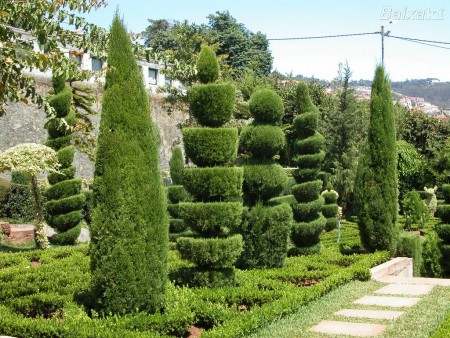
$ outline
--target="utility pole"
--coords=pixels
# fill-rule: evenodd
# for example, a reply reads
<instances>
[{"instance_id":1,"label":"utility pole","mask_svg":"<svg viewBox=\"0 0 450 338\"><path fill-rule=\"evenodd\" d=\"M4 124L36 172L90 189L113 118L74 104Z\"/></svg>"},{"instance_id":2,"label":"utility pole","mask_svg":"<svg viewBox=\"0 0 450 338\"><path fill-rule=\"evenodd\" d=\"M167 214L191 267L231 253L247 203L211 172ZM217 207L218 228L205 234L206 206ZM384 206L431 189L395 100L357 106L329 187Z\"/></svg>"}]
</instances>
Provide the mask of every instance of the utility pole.
<instances>
[{"instance_id":1,"label":"utility pole","mask_svg":"<svg viewBox=\"0 0 450 338\"><path fill-rule=\"evenodd\" d=\"M382 55L382 65L384 68L384 26L381 26L381 39Z\"/></svg>"}]
</instances>

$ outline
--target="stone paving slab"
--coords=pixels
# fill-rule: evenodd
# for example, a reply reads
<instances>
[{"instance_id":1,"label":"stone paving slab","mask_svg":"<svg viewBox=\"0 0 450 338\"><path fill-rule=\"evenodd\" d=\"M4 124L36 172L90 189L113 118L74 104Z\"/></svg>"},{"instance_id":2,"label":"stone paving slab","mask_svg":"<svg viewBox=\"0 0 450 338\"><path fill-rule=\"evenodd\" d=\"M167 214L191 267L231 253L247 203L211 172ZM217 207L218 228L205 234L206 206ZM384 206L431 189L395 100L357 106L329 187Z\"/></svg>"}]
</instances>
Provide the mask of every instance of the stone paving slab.
<instances>
[{"instance_id":1,"label":"stone paving slab","mask_svg":"<svg viewBox=\"0 0 450 338\"><path fill-rule=\"evenodd\" d=\"M416 296L429 294L434 287L434 285L411 284L389 284L378 290L374 292L378 294L402 295L409 295Z\"/></svg>"},{"instance_id":2,"label":"stone paving slab","mask_svg":"<svg viewBox=\"0 0 450 338\"><path fill-rule=\"evenodd\" d=\"M373 310L369 310L349 309L344 309L334 313L335 315L339 315L347 317L361 318L380 319L384 319L393 320L401 316L404 312L400 311L393 311Z\"/></svg>"},{"instance_id":3,"label":"stone paving slab","mask_svg":"<svg viewBox=\"0 0 450 338\"><path fill-rule=\"evenodd\" d=\"M379 306L398 307L411 307L418 303L422 298L403 297L381 296L365 296L353 302L354 304L373 305Z\"/></svg>"},{"instance_id":4,"label":"stone paving slab","mask_svg":"<svg viewBox=\"0 0 450 338\"><path fill-rule=\"evenodd\" d=\"M412 277L385 276L378 279L377 280L381 282L389 283L404 284L427 285L429 285L450 286L450 279L434 278Z\"/></svg>"},{"instance_id":5,"label":"stone paving slab","mask_svg":"<svg viewBox=\"0 0 450 338\"><path fill-rule=\"evenodd\" d=\"M355 323L336 321L323 320L318 324L310 329L310 331L319 333L332 334L339 334L360 337L371 337L380 335L385 329L387 325L373 324L359 323Z\"/></svg>"}]
</instances>

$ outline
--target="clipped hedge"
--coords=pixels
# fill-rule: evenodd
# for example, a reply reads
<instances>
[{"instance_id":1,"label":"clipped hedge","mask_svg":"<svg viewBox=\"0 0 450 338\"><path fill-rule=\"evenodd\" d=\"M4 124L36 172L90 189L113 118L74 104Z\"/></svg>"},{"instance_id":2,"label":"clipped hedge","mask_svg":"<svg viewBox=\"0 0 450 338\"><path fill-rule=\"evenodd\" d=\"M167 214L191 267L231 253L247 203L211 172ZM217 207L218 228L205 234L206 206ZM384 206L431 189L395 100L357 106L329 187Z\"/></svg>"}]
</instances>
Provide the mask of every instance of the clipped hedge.
<instances>
[{"instance_id":1,"label":"clipped hedge","mask_svg":"<svg viewBox=\"0 0 450 338\"><path fill-rule=\"evenodd\" d=\"M306 154L294 156L292 159L292 162L297 165L302 167L303 168L314 168L312 169L320 168L323 161L325 157L325 153L323 152L318 152L320 153L312 154Z\"/></svg>"},{"instance_id":2,"label":"clipped hedge","mask_svg":"<svg viewBox=\"0 0 450 338\"><path fill-rule=\"evenodd\" d=\"M294 196L299 203L305 203L313 201L318 199L318 196L322 187L322 180L315 180L294 185L291 189Z\"/></svg>"},{"instance_id":3,"label":"clipped hedge","mask_svg":"<svg viewBox=\"0 0 450 338\"><path fill-rule=\"evenodd\" d=\"M75 147L73 146L67 146L57 151L58 162L60 163L62 168L67 168L71 166L74 158L75 151Z\"/></svg>"},{"instance_id":4,"label":"clipped hedge","mask_svg":"<svg viewBox=\"0 0 450 338\"><path fill-rule=\"evenodd\" d=\"M195 263L198 267L222 268L233 267L233 266L241 253L243 245L241 234L225 238L179 238L177 241L177 248L180 253L181 257Z\"/></svg>"},{"instance_id":5,"label":"clipped hedge","mask_svg":"<svg viewBox=\"0 0 450 338\"><path fill-rule=\"evenodd\" d=\"M421 275L422 255L422 246L421 241L419 236L410 233L404 232L400 232L397 244L397 256L402 257L408 257L413 258L413 273L414 277L418 277Z\"/></svg>"},{"instance_id":6,"label":"clipped hedge","mask_svg":"<svg viewBox=\"0 0 450 338\"><path fill-rule=\"evenodd\" d=\"M191 159L193 163L201 167L232 164L236 160L238 144L238 132L237 128L210 128L203 127L199 128L182 128L184 146L187 156Z\"/></svg>"},{"instance_id":7,"label":"clipped hedge","mask_svg":"<svg viewBox=\"0 0 450 338\"><path fill-rule=\"evenodd\" d=\"M72 101L72 91L71 87L67 86L63 83L61 87L56 89L58 94L50 97L48 101L49 105L54 108L57 118L63 118L69 114L70 112Z\"/></svg>"},{"instance_id":8,"label":"clipped hedge","mask_svg":"<svg viewBox=\"0 0 450 338\"><path fill-rule=\"evenodd\" d=\"M334 204L324 204L322 208L322 214L327 218L332 218L336 216L338 212L338 205Z\"/></svg>"},{"instance_id":9,"label":"clipped hedge","mask_svg":"<svg viewBox=\"0 0 450 338\"><path fill-rule=\"evenodd\" d=\"M180 202L183 201L187 201L191 198L190 197L183 185L172 185L167 187L167 195L170 202L175 204Z\"/></svg>"},{"instance_id":10,"label":"clipped hedge","mask_svg":"<svg viewBox=\"0 0 450 338\"><path fill-rule=\"evenodd\" d=\"M186 190L197 200L202 201L220 201L235 200L240 197L242 193L243 169L235 167L215 167L211 168L186 168L183 172L183 182L184 180Z\"/></svg>"},{"instance_id":11,"label":"clipped hedge","mask_svg":"<svg viewBox=\"0 0 450 338\"><path fill-rule=\"evenodd\" d=\"M442 204L437 206L436 215L440 218L441 218L444 223L450 223L450 204Z\"/></svg>"},{"instance_id":12,"label":"clipped hedge","mask_svg":"<svg viewBox=\"0 0 450 338\"><path fill-rule=\"evenodd\" d=\"M249 151L254 157L261 158L272 158L284 148L285 144L285 137L284 133L280 127L272 125L248 125L242 131L240 137L240 146L247 151Z\"/></svg>"},{"instance_id":13,"label":"clipped hedge","mask_svg":"<svg viewBox=\"0 0 450 338\"><path fill-rule=\"evenodd\" d=\"M83 219L83 210L76 210L66 213L62 214L50 215L47 216L47 220L48 224L61 232L65 232L74 227Z\"/></svg>"},{"instance_id":14,"label":"clipped hedge","mask_svg":"<svg viewBox=\"0 0 450 338\"><path fill-rule=\"evenodd\" d=\"M317 218L317 214L322 210L323 202L323 197L319 197L319 198L310 202L291 204L292 210L293 208L294 218L297 219L301 219L305 221L306 222L313 220Z\"/></svg>"},{"instance_id":15,"label":"clipped hedge","mask_svg":"<svg viewBox=\"0 0 450 338\"><path fill-rule=\"evenodd\" d=\"M287 176L284 169L279 164L272 162L262 161L259 163L254 161L244 165L244 179L243 190L246 198L253 204L259 201L265 201L280 194L282 192L287 181Z\"/></svg>"},{"instance_id":16,"label":"clipped hedge","mask_svg":"<svg viewBox=\"0 0 450 338\"><path fill-rule=\"evenodd\" d=\"M184 169L184 160L181 148L176 146L173 150L169 165L171 178L174 185L181 185L183 184L182 177L182 173Z\"/></svg>"},{"instance_id":17,"label":"clipped hedge","mask_svg":"<svg viewBox=\"0 0 450 338\"><path fill-rule=\"evenodd\" d=\"M73 195L65 198L55 200L51 200L45 203L46 210L52 214L61 214L70 212L76 210L82 209L86 201L86 196L82 193L77 195Z\"/></svg>"},{"instance_id":18,"label":"clipped hedge","mask_svg":"<svg viewBox=\"0 0 450 338\"><path fill-rule=\"evenodd\" d=\"M76 242L80 234L82 226L83 225L80 221L77 225L63 233L56 234L50 237L49 238L50 243L56 245L72 245L76 244Z\"/></svg>"},{"instance_id":19,"label":"clipped hedge","mask_svg":"<svg viewBox=\"0 0 450 338\"><path fill-rule=\"evenodd\" d=\"M198 202L194 203L179 203L179 215L190 228L205 237L210 237L225 236L234 230L236 230L236 226L240 223L243 210L242 204L238 202L223 202L203 203Z\"/></svg>"},{"instance_id":20,"label":"clipped hedge","mask_svg":"<svg viewBox=\"0 0 450 338\"><path fill-rule=\"evenodd\" d=\"M80 194L81 190L81 186L82 180L78 178L73 179L60 182L52 186L43 192L45 196L48 200L52 200L64 198Z\"/></svg>"},{"instance_id":21,"label":"clipped hedge","mask_svg":"<svg viewBox=\"0 0 450 338\"><path fill-rule=\"evenodd\" d=\"M196 64L197 72L197 76L201 83L210 83L216 81L219 75L219 64L215 56L215 52L209 47L203 47L198 55L198 59Z\"/></svg>"},{"instance_id":22,"label":"clipped hedge","mask_svg":"<svg viewBox=\"0 0 450 338\"><path fill-rule=\"evenodd\" d=\"M201 125L211 127L218 127L229 121L231 119L234 107L235 95L235 89L233 85L228 83L222 84L211 84L196 85L190 88L188 95L190 111Z\"/></svg>"},{"instance_id":23,"label":"clipped hedge","mask_svg":"<svg viewBox=\"0 0 450 338\"><path fill-rule=\"evenodd\" d=\"M444 242L449 243L450 243L450 224L444 224L440 223L442 224L438 224L435 229L438 235Z\"/></svg>"},{"instance_id":24,"label":"clipped hedge","mask_svg":"<svg viewBox=\"0 0 450 338\"><path fill-rule=\"evenodd\" d=\"M326 224L326 219L322 216L318 218L307 223L298 223L294 222L291 233L291 239L295 245L300 246L311 246L315 245L319 243L319 237Z\"/></svg>"},{"instance_id":25,"label":"clipped hedge","mask_svg":"<svg viewBox=\"0 0 450 338\"><path fill-rule=\"evenodd\" d=\"M73 179L75 176L76 171L76 167L74 166L69 166L68 168L60 169L60 173L52 173L47 176L48 180L51 185L54 185L62 181L67 180Z\"/></svg>"},{"instance_id":26,"label":"clipped hedge","mask_svg":"<svg viewBox=\"0 0 450 338\"><path fill-rule=\"evenodd\" d=\"M45 145L55 150L56 151L64 147L69 146L72 139L72 134L71 134L63 136L52 139L51 139L45 142Z\"/></svg>"},{"instance_id":27,"label":"clipped hedge","mask_svg":"<svg viewBox=\"0 0 450 338\"><path fill-rule=\"evenodd\" d=\"M315 132L313 136L303 139L299 139L295 141L295 147L294 149L295 153L308 154L314 154L320 152L322 148L324 141L324 136L317 132Z\"/></svg>"}]
</instances>

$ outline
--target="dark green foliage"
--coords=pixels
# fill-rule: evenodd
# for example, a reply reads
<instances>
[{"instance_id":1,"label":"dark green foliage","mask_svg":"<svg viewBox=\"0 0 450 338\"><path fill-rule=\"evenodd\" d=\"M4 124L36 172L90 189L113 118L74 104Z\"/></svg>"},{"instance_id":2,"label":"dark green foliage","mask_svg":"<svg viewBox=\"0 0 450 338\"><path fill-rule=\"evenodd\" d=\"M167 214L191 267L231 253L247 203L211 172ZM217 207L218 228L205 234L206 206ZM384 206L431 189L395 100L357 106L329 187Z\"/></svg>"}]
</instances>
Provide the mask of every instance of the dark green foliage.
<instances>
[{"instance_id":1,"label":"dark green foliage","mask_svg":"<svg viewBox=\"0 0 450 338\"><path fill-rule=\"evenodd\" d=\"M243 244L241 235L236 235L226 238L188 238L186 237L177 239L177 248L183 258L193 262L200 267L204 267L221 268L232 267L241 253Z\"/></svg>"},{"instance_id":2,"label":"dark green foliage","mask_svg":"<svg viewBox=\"0 0 450 338\"><path fill-rule=\"evenodd\" d=\"M441 252L440 264L442 268L444 277L450 276L450 244L442 242L439 244L439 248Z\"/></svg>"},{"instance_id":3,"label":"dark green foliage","mask_svg":"<svg viewBox=\"0 0 450 338\"><path fill-rule=\"evenodd\" d=\"M68 125L70 126L69 122L74 122L75 115L75 111L71 111L69 115L64 120L61 118L54 118L50 120L45 124L45 128L46 128L49 135L49 140L52 140L66 136L72 135L72 133L71 129L66 126ZM65 139L60 141L61 142L65 142L66 140ZM66 123L63 122L65 121Z\"/></svg>"},{"instance_id":4,"label":"dark green foliage","mask_svg":"<svg viewBox=\"0 0 450 338\"><path fill-rule=\"evenodd\" d=\"M336 216L338 212L338 205L334 204L324 204L322 208L322 213L324 217L329 218L336 217Z\"/></svg>"},{"instance_id":5,"label":"dark green foliage","mask_svg":"<svg viewBox=\"0 0 450 338\"><path fill-rule=\"evenodd\" d=\"M180 147L175 147L173 150L171 159L169 164L170 168L170 175L172 180L172 184L179 185L183 184L182 178L182 174L184 167L184 161L182 151Z\"/></svg>"},{"instance_id":6,"label":"dark green foliage","mask_svg":"<svg viewBox=\"0 0 450 338\"><path fill-rule=\"evenodd\" d=\"M11 183L15 184L26 185L30 185L31 181L30 182L30 178L26 173L20 172L12 172L11 175Z\"/></svg>"},{"instance_id":7,"label":"dark green foliage","mask_svg":"<svg viewBox=\"0 0 450 338\"><path fill-rule=\"evenodd\" d=\"M32 222L35 218L35 212L31 190L29 185L14 184L14 183L10 185L5 203L2 207L5 217L13 219L19 222Z\"/></svg>"},{"instance_id":8,"label":"dark green foliage","mask_svg":"<svg viewBox=\"0 0 450 338\"><path fill-rule=\"evenodd\" d=\"M269 159L272 158L282 150L285 145L285 137L281 128L273 125L249 125L244 128L241 133L239 142L241 148L248 152L253 156L259 158L265 158Z\"/></svg>"},{"instance_id":9,"label":"dark green foliage","mask_svg":"<svg viewBox=\"0 0 450 338\"><path fill-rule=\"evenodd\" d=\"M188 94L190 109L193 115L201 125L211 127L218 127L229 121L231 119L234 107L235 97L235 87L231 84L206 84L191 87Z\"/></svg>"},{"instance_id":10,"label":"dark green foliage","mask_svg":"<svg viewBox=\"0 0 450 338\"><path fill-rule=\"evenodd\" d=\"M420 271L422 263L422 247L421 241L419 236L410 233L404 232L400 232L397 245L397 249L396 254L400 257L408 257L413 258L413 275L416 277L420 276Z\"/></svg>"},{"instance_id":11,"label":"dark green foliage","mask_svg":"<svg viewBox=\"0 0 450 338\"><path fill-rule=\"evenodd\" d=\"M313 136L303 139L297 139L295 143L295 152L297 152L300 154L315 154L319 152L322 148L324 142L324 138L320 133L316 132L315 132Z\"/></svg>"},{"instance_id":12,"label":"dark green foliage","mask_svg":"<svg viewBox=\"0 0 450 338\"><path fill-rule=\"evenodd\" d=\"M169 220L169 230L170 234L176 234L181 233L185 231L187 227L183 219L175 219L173 218Z\"/></svg>"},{"instance_id":13,"label":"dark green foliage","mask_svg":"<svg viewBox=\"0 0 450 338\"><path fill-rule=\"evenodd\" d=\"M431 215L425 203L421 199L417 191L413 191L406 193L402 202L403 206L403 211L405 219L405 227L410 230L415 224L420 229L424 227L426 223L429 219Z\"/></svg>"},{"instance_id":14,"label":"dark green foliage","mask_svg":"<svg viewBox=\"0 0 450 338\"><path fill-rule=\"evenodd\" d=\"M337 194L333 191L325 191L321 194L324 198L325 204L335 204L337 201Z\"/></svg>"},{"instance_id":15,"label":"dark green foliage","mask_svg":"<svg viewBox=\"0 0 450 338\"><path fill-rule=\"evenodd\" d=\"M237 128L210 128L203 127L199 128L182 128L184 148L185 146L186 155L191 159L194 164L201 167L232 164L236 160L238 144L238 132Z\"/></svg>"},{"instance_id":16,"label":"dark green foliage","mask_svg":"<svg viewBox=\"0 0 450 338\"><path fill-rule=\"evenodd\" d=\"M338 228L338 226L339 220L335 217L328 217L326 221L325 228L326 231L331 231L337 228Z\"/></svg>"},{"instance_id":17,"label":"dark green foliage","mask_svg":"<svg viewBox=\"0 0 450 338\"><path fill-rule=\"evenodd\" d=\"M199 233L204 237L220 237L229 235L229 233L235 231L238 224L240 224L243 208L241 203L237 202L228 202L198 203L179 203L179 215L190 228Z\"/></svg>"},{"instance_id":18,"label":"dark green foliage","mask_svg":"<svg viewBox=\"0 0 450 338\"><path fill-rule=\"evenodd\" d=\"M67 168L71 166L73 161L75 151L75 147L73 146L68 146L61 149L57 152L58 161L61 165L62 168Z\"/></svg>"},{"instance_id":19,"label":"dark green foliage","mask_svg":"<svg viewBox=\"0 0 450 338\"><path fill-rule=\"evenodd\" d=\"M82 225L79 221L78 225L75 226L65 232L53 235L54 236L49 237L49 240L51 244L58 245L74 245L80 234L82 226Z\"/></svg>"},{"instance_id":20,"label":"dark green foliage","mask_svg":"<svg viewBox=\"0 0 450 338\"><path fill-rule=\"evenodd\" d=\"M60 199L80 194L81 190L81 179L76 178L69 180L63 181L56 184L44 191L44 194L48 201Z\"/></svg>"},{"instance_id":21,"label":"dark green foliage","mask_svg":"<svg viewBox=\"0 0 450 338\"><path fill-rule=\"evenodd\" d=\"M85 196L85 203L83 207L84 220L89 224L91 223L91 217L93 205L93 191L91 190L83 190L82 192Z\"/></svg>"},{"instance_id":22,"label":"dark green foliage","mask_svg":"<svg viewBox=\"0 0 450 338\"><path fill-rule=\"evenodd\" d=\"M292 193L298 202L302 203L306 202L310 202L318 199L318 196L322 187L322 181L318 180L314 180L316 181L311 181L299 184L294 185L291 189L292 189Z\"/></svg>"},{"instance_id":23,"label":"dark green foliage","mask_svg":"<svg viewBox=\"0 0 450 338\"><path fill-rule=\"evenodd\" d=\"M176 203L182 202L184 201L188 201L190 197L183 185L172 185L167 187L167 195L170 202L175 204Z\"/></svg>"},{"instance_id":24,"label":"dark green foliage","mask_svg":"<svg viewBox=\"0 0 450 338\"><path fill-rule=\"evenodd\" d=\"M72 135L70 134L65 136L64 136L53 139L51 139L46 142L45 141L45 145L55 150L56 151L64 147L69 146L72 138Z\"/></svg>"},{"instance_id":25,"label":"dark green foliage","mask_svg":"<svg viewBox=\"0 0 450 338\"><path fill-rule=\"evenodd\" d=\"M179 218L179 204L168 204L167 207L168 212L171 217L174 218Z\"/></svg>"},{"instance_id":26,"label":"dark green foliage","mask_svg":"<svg viewBox=\"0 0 450 338\"><path fill-rule=\"evenodd\" d=\"M372 87L370 106L370 121L367 145L364 153L358 165L357 175L355 185L355 196L359 219L358 223L360 227L361 240L365 248L370 251L379 250L387 250L394 255L396 248L396 242L398 235L396 227L396 221L398 210L397 163L396 133L393 107L389 82L384 73L384 67L378 66L376 72Z\"/></svg>"},{"instance_id":27,"label":"dark green foliage","mask_svg":"<svg viewBox=\"0 0 450 338\"><path fill-rule=\"evenodd\" d=\"M0 177L0 217L6 217L6 205L9 193L11 186L11 182L2 177Z\"/></svg>"},{"instance_id":28,"label":"dark green foliage","mask_svg":"<svg viewBox=\"0 0 450 338\"><path fill-rule=\"evenodd\" d=\"M324 139L316 130L318 125L319 111L311 100L306 83L302 82L297 85L295 93L295 109L299 114L293 121L296 138L294 142L292 162L299 167L292 174L297 184L292 186L291 190L297 202L291 205L295 221L291 233L291 239L295 247L290 249L289 255L306 255L319 252L321 247L319 237L320 234L326 225L326 218L321 215L322 207L324 203L324 198L319 194L324 183L318 177L325 154L321 150L323 145Z\"/></svg>"},{"instance_id":29,"label":"dark green foliage","mask_svg":"<svg viewBox=\"0 0 450 338\"><path fill-rule=\"evenodd\" d=\"M46 210L52 215L66 213L68 212L82 209L85 203L86 199L85 194L81 193L82 194L74 195L60 199L51 200L45 203Z\"/></svg>"},{"instance_id":30,"label":"dark green foliage","mask_svg":"<svg viewBox=\"0 0 450 338\"><path fill-rule=\"evenodd\" d=\"M52 76L52 86L55 93L59 93L60 92L65 88L65 78L62 76Z\"/></svg>"},{"instance_id":31,"label":"dark green foliage","mask_svg":"<svg viewBox=\"0 0 450 338\"><path fill-rule=\"evenodd\" d=\"M196 63L197 73L198 79L203 83L210 83L216 81L219 75L219 66L214 50L207 46L202 48L198 56L197 65Z\"/></svg>"},{"instance_id":32,"label":"dark green foliage","mask_svg":"<svg viewBox=\"0 0 450 338\"><path fill-rule=\"evenodd\" d=\"M72 102L72 91L71 87L67 86L66 87L64 83L55 91L57 94L51 97L48 101L49 105L55 109L57 119L58 118L62 118L66 117L69 113L71 108Z\"/></svg>"},{"instance_id":33,"label":"dark green foliage","mask_svg":"<svg viewBox=\"0 0 450 338\"><path fill-rule=\"evenodd\" d=\"M450 224L438 224L436 227L436 232L441 239L446 243L450 243Z\"/></svg>"},{"instance_id":34,"label":"dark green foliage","mask_svg":"<svg viewBox=\"0 0 450 338\"><path fill-rule=\"evenodd\" d=\"M214 167L212 168L186 168L183 173L183 182L184 180L186 190L197 200L202 201L232 200L240 197L242 193L243 169L234 167Z\"/></svg>"},{"instance_id":35,"label":"dark green foliage","mask_svg":"<svg viewBox=\"0 0 450 338\"><path fill-rule=\"evenodd\" d=\"M47 294L37 294L23 297L16 302L12 303L12 308L14 312L21 314L26 317L31 318L41 317L48 318L52 315L49 315L56 312L61 312L63 309L64 301L65 301L64 297L59 295L53 294Z\"/></svg>"},{"instance_id":36,"label":"dark green foliage","mask_svg":"<svg viewBox=\"0 0 450 338\"><path fill-rule=\"evenodd\" d=\"M82 210L76 210L64 214L48 215L46 221L47 219L48 224L60 232L64 232L78 225L78 224L83 218L83 214Z\"/></svg>"},{"instance_id":37,"label":"dark green foliage","mask_svg":"<svg viewBox=\"0 0 450 338\"><path fill-rule=\"evenodd\" d=\"M319 236L324 228L326 223L326 219L322 216L307 223L294 223L292 229L291 235L291 239L296 246L310 246L315 245L320 242Z\"/></svg>"},{"instance_id":38,"label":"dark green foliage","mask_svg":"<svg viewBox=\"0 0 450 338\"><path fill-rule=\"evenodd\" d=\"M285 258L287 254L287 246L292 223L292 210L288 204L283 203L281 205L270 207L263 206L259 204L252 208L246 217L242 230L244 242L244 249L239 260L238 266L249 269L260 268L265 268L265 269L282 267Z\"/></svg>"},{"instance_id":39,"label":"dark green foliage","mask_svg":"<svg viewBox=\"0 0 450 338\"><path fill-rule=\"evenodd\" d=\"M297 202L294 196L292 195L285 195L287 196L282 196L273 198L268 201L266 205L273 206L279 205L283 203L287 203L288 205L297 204Z\"/></svg>"},{"instance_id":40,"label":"dark green foliage","mask_svg":"<svg viewBox=\"0 0 450 338\"><path fill-rule=\"evenodd\" d=\"M446 204L450 204L450 184L444 184L441 189L442 194L444 198Z\"/></svg>"},{"instance_id":41,"label":"dark green foliage","mask_svg":"<svg viewBox=\"0 0 450 338\"><path fill-rule=\"evenodd\" d=\"M90 250L91 254L92 291L96 306L105 314L120 314L141 311L153 313L160 310L165 304L168 251L168 223L166 197L163 187L158 158L158 137L156 129L149 117L149 101L139 68L134 58L130 38L117 13L111 27L108 52L108 64L110 68L106 75L94 176L93 192L94 208L92 213Z\"/></svg>"},{"instance_id":42,"label":"dark green foliage","mask_svg":"<svg viewBox=\"0 0 450 338\"><path fill-rule=\"evenodd\" d=\"M69 180L75 178L76 168L75 166L70 166L64 169L59 169L60 173L52 173L47 176L47 178L50 184L53 185L65 180Z\"/></svg>"},{"instance_id":43,"label":"dark green foliage","mask_svg":"<svg viewBox=\"0 0 450 338\"><path fill-rule=\"evenodd\" d=\"M440 218L441 218L444 223L450 223L450 204L442 204L437 206L436 216Z\"/></svg>"},{"instance_id":44,"label":"dark green foliage","mask_svg":"<svg viewBox=\"0 0 450 338\"><path fill-rule=\"evenodd\" d=\"M279 124L281 120L284 113L284 107L283 102L281 98L275 91L268 89L261 89L252 94L248 103L250 112L258 123L269 124Z\"/></svg>"},{"instance_id":45,"label":"dark green foliage","mask_svg":"<svg viewBox=\"0 0 450 338\"><path fill-rule=\"evenodd\" d=\"M233 268L203 268L200 267L196 268L183 268L175 272L170 274L169 278L177 285L188 285L189 287L216 288L229 286L233 286L236 282L235 281L235 272Z\"/></svg>"},{"instance_id":46,"label":"dark green foliage","mask_svg":"<svg viewBox=\"0 0 450 338\"><path fill-rule=\"evenodd\" d=\"M244 165L244 179L243 190L247 201L254 205L258 201L263 202L269 200L270 198L278 196L282 192L287 180L287 176L285 170L278 164L271 161L255 161Z\"/></svg>"}]
</instances>

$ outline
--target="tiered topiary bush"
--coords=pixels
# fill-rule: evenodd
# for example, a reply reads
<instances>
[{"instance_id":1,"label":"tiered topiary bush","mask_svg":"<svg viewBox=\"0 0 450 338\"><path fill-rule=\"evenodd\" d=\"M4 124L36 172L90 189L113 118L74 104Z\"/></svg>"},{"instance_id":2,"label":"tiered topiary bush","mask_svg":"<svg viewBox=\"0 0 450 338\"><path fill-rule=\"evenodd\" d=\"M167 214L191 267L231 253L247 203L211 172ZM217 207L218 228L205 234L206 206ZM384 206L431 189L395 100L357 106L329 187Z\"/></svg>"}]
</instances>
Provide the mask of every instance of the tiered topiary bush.
<instances>
[{"instance_id":1,"label":"tiered topiary bush","mask_svg":"<svg viewBox=\"0 0 450 338\"><path fill-rule=\"evenodd\" d=\"M74 146L70 144L72 137L72 127L75 122L75 112L72 102L72 91L70 87L66 86L63 78L53 77L52 81L55 94L49 99L49 103L54 109L56 113L56 117L51 119L45 124L49 135L49 139L46 145L57 151L58 160L61 165L60 170L61 173L53 173L48 176L48 180L51 185L44 193L47 201L44 206L46 211L46 220L49 225L58 231L58 233L49 238L51 243L61 245L69 245L74 244L80 233L81 229L81 221L83 218L83 208L85 204L86 197L81 191L81 179L75 179L75 168L72 164L74 156L75 150Z\"/></svg>"},{"instance_id":2,"label":"tiered topiary bush","mask_svg":"<svg viewBox=\"0 0 450 338\"><path fill-rule=\"evenodd\" d=\"M337 200L339 196L335 190L328 189L320 193L324 199L324 204L322 208L322 212L323 216L327 218L325 227L326 231L330 231L336 229L338 226L338 221L337 217L339 210L339 208L337 204Z\"/></svg>"},{"instance_id":3,"label":"tiered topiary bush","mask_svg":"<svg viewBox=\"0 0 450 338\"><path fill-rule=\"evenodd\" d=\"M232 235L240 224L243 209L241 201L243 176L243 169L233 166L237 155L238 141L238 132L236 128L220 127L231 119L235 97L235 89L231 84L221 83L213 83L218 77L218 67L214 52L206 46L200 53L197 68L201 84L193 86L188 93L191 112L201 127L183 128L183 138L186 154L197 167L183 169L183 183L187 191L192 195L194 202L178 204L180 217L196 234L195 238L182 237L177 240L177 247L182 257L196 264L196 267L180 273L183 278L182 283L187 283L192 286L214 286L234 284L234 265L242 250L243 244L241 235Z\"/></svg>"},{"instance_id":4,"label":"tiered topiary bush","mask_svg":"<svg viewBox=\"0 0 450 338\"><path fill-rule=\"evenodd\" d=\"M105 314L117 314L143 312L158 313L165 304L168 262L168 222L166 196L163 186L158 157L158 137L157 130L150 118L149 98L137 63L134 57L130 37L117 13L111 27L107 61L109 66L106 76L93 185L93 204L90 247L92 284L93 297L100 311Z\"/></svg>"},{"instance_id":5,"label":"tiered topiary bush","mask_svg":"<svg viewBox=\"0 0 450 338\"><path fill-rule=\"evenodd\" d=\"M311 101L306 83L300 82L296 89L296 107L299 115L294 119L294 125L297 138L294 145L294 150L293 163L299 168L292 172L297 184L292 187L292 192L298 203L291 205L294 213L294 223L291 234L291 239L295 246L289 252L290 255L302 255L318 253L321 247L319 236L326 224L326 219L321 213L322 207L324 203L324 199L320 194L323 182L318 177L324 157L322 149L324 139L322 135L316 131L318 123L319 111Z\"/></svg>"},{"instance_id":6,"label":"tiered topiary bush","mask_svg":"<svg viewBox=\"0 0 450 338\"><path fill-rule=\"evenodd\" d=\"M292 212L289 204L283 204L272 207L263 205L270 199L279 195L287 183L287 173L273 158L285 145L284 131L278 126L285 111L281 97L273 91L268 89L262 89L254 93L249 100L249 110L254 118L254 122L242 130L240 138L240 147L248 153L251 157L244 162L244 182L243 187L245 200L250 209L245 219L242 231L245 245L239 263L243 268L270 268L282 266L287 253L287 245L292 222Z\"/></svg>"},{"instance_id":7,"label":"tiered topiary bush","mask_svg":"<svg viewBox=\"0 0 450 338\"><path fill-rule=\"evenodd\" d=\"M442 256L440 261L445 276L450 276L450 184L444 184L442 188L442 192L444 197L445 203L437 206L437 216L441 218L442 222L436 226L436 231L439 237L442 241L439 245L441 252Z\"/></svg>"},{"instance_id":8,"label":"tiered topiary bush","mask_svg":"<svg viewBox=\"0 0 450 338\"><path fill-rule=\"evenodd\" d=\"M168 210L170 218L169 221L169 231L171 235L171 240L179 234L184 232L187 229L183 219L179 218L179 203L189 201L190 197L183 185L182 177L184 166L183 154L180 147L174 147L172 155L169 165L170 165L170 173L173 184L167 187L168 203Z\"/></svg>"}]
</instances>

